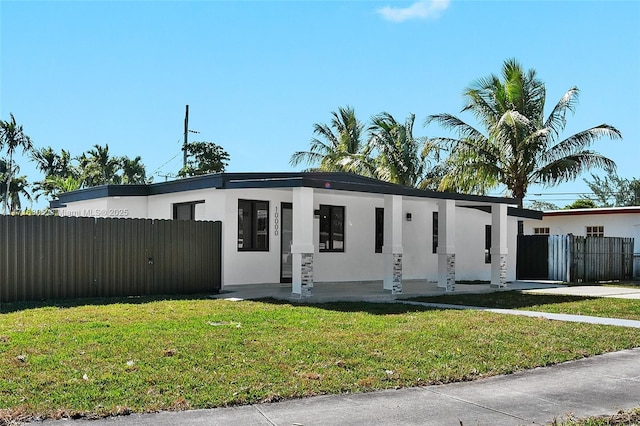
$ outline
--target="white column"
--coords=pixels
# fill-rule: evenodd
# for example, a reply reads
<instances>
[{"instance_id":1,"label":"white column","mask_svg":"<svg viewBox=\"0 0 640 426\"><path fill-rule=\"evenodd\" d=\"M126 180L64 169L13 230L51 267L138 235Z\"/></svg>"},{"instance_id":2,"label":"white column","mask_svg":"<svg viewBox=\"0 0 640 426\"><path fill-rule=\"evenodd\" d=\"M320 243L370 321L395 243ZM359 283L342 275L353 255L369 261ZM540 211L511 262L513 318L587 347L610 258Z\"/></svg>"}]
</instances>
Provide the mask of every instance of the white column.
<instances>
[{"instance_id":1,"label":"white column","mask_svg":"<svg viewBox=\"0 0 640 426\"><path fill-rule=\"evenodd\" d=\"M500 288L505 287L506 283L507 267L507 256L508 252L507 245L507 205L503 204L492 204L491 209L491 216L492 220L491 229L491 246L490 250L491 258L491 287L495 287Z\"/></svg>"},{"instance_id":2,"label":"white column","mask_svg":"<svg viewBox=\"0 0 640 426\"><path fill-rule=\"evenodd\" d=\"M403 251L402 240L403 216L401 195L384 195L384 244L383 242L384 270L383 289L391 291L393 295L402 293L402 257Z\"/></svg>"},{"instance_id":3,"label":"white column","mask_svg":"<svg viewBox=\"0 0 640 426\"><path fill-rule=\"evenodd\" d=\"M293 242L291 247L292 257L292 296L302 298L312 296L313 280L313 260L314 248L313 241L314 197L313 188L293 188Z\"/></svg>"},{"instance_id":4,"label":"white column","mask_svg":"<svg viewBox=\"0 0 640 426\"><path fill-rule=\"evenodd\" d=\"M438 288L444 288L446 292L451 292L455 291L455 258L456 254L455 247L455 200L444 199L438 201Z\"/></svg>"}]
</instances>

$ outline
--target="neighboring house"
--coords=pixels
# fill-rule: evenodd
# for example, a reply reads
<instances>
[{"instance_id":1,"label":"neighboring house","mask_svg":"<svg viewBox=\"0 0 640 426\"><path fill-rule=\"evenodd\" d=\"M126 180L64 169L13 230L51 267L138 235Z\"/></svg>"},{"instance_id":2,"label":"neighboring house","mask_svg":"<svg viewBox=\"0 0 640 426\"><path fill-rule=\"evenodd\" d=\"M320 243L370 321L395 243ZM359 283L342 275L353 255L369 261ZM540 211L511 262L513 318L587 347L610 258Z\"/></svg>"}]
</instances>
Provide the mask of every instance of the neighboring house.
<instances>
[{"instance_id":1,"label":"neighboring house","mask_svg":"<svg viewBox=\"0 0 640 426\"><path fill-rule=\"evenodd\" d=\"M446 193L414 189L348 173L294 172L290 173L222 173L147 185L109 185L78 190L60 195L50 206L62 216L79 216L222 221L223 286L230 285L291 282L293 295L309 296L314 282L350 282L380 280L385 290L401 293L403 278L433 281L448 291L454 291L456 280L485 280L498 287L515 279L517 218L541 218L540 212L513 208L515 199Z\"/></svg>"},{"instance_id":2,"label":"neighboring house","mask_svg":"<svg viewBox=\"0 0 640 426\"><path fill-rule=\"evenodd\" d=\"M542 221L536 220L524 220L524 233L528 235L563 235L570 234L587 237L591 236L602 237L621 237L634 238L634 276L638 277L640 273L640 206L626 207L595 208L579 209L543 211Z\"/></svg>"},{"instance_id":3,"label":"neighboring house","mask_svg":"<svg viewBox=\"0 0 640 426\"><path fill-rule=\"evenodd\" d=\"M524 220L524 233L528 235L551 235L572 234L578 236L630 237L640 241L640 206L630 207L593 208L543 211L542 220Z\"/></svg>"}]
</instances>

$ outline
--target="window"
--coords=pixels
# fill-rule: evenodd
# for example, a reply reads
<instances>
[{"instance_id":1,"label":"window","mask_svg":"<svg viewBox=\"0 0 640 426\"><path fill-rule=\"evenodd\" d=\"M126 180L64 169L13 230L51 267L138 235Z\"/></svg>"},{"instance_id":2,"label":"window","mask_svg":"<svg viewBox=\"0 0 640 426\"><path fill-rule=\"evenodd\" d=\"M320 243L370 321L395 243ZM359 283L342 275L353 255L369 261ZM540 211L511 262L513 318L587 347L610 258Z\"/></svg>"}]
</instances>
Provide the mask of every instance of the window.
<instances>
[{"instance_id":1,"label":"window","mask_svg":"<svg viewBox=\"0 0 640 426\"><path fill-rule=\"evenodd\" d=\"M384 244L384 208L376 208L375 211L375 253L382 253L382 249Z\"/></svg>"},{"instance_id":2,"label":"window","mask_svg":"<svg viewBox=\"0 0 640 426\"><path fill-rule=\"evenodd\" d=\"M589 237L604 237L604 226L587 226L586 229L586 236Z\"/></svg>"},{"instance_id":3,"label":"window","mask_svg":"<svg viewBox=\"0 0 640 426\"><path fill-rule=\"evenodd\" d=\"M194 201L196 202L177 203L173 205L173 220L195 220L195 215L196 205L204 203L204 201Z\"/></svg>"},{"instance_id":4,"label":"window","mask_svg":"<svg viewBox=\"0 0 640 426\"><path fill-rule=\"evenodd\" d=\"M490 254L491 246L491 225L485 225L485 263L491 263L491 252Z\"/></svg>"},{"instance_id":5,"label":"window","mask_svg":"<svg viewBox=\"0 0 640 426\"><path fill-rule=\"evenodd\" d=\"M269 202L265 201L243 200L238 200L238 251L269 251L269 245L268 225L269 221Z\"/></svg>"},{"instance_id":6,"label":"window","mask_svg":"<svg viewBox=\"0 0 640 426\"><path fill-rule=\"evenodd\" d=\"M533 227L534 235L549 235L550 233L549 227Z\"/></svg>"},{"instance_id":7,"label":"window","mask_svg":"<svg viewBox=\"0 0 640 426\"><path fill-rule=\"evenodd\" d=\"M436 254L438 250L438 213L437 211L432 213L432 254Z\"/></svg>"},{"instance_id":8,"label":"window","mask_svg":"<svg viewBox=\"0 0 640 426\"><path fill-rule=\"evenodd\" d=\"M345 210L343 206L320 205L320 219L319 252L344 252L344 224Z\"/></svg>"}]
</instances>

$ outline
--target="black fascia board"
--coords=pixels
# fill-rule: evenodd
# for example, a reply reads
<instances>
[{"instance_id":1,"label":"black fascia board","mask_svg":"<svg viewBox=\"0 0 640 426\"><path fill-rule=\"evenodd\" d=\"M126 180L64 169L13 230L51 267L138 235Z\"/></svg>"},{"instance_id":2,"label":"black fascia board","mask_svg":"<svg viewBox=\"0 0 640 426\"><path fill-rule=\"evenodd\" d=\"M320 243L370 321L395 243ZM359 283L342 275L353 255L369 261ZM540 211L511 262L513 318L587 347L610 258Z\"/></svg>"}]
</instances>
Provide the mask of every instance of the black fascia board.
<instances>
[{"instance_id":1,"label":"black fascia board","mask_svg":"<svg viewBox=\"0 0 640 426\"><path fill-rule=\"evenodd\" d=\"M530 219L542 220L543 215L542 211L521 208L511 207L507 207L507 215L509 216ZM491 213L491 207L484 205L474 205L469 206L465 206L465 207L483 211L487 213Z\"/></svg>"},{"instance_id":2,"label":"black fascia board","mask_svg":"<svg viewBox=\"0 0 640 426\"><path fill-rule=\"evenodd\" d=\"M62 203L78 201L117 196L144 196L149 195L149 190L148 185L104 185L81 189L65 193L59 195L57 199L50 202L58 201Z\"/></svg>"},{"instance_id":3,"label":"black fascia board","mask_svg":"<svg viewBox=\"0 0 640 426\"><path fill-rule=\"evenodd\" d=\"M210 174L171 181L149 184L149 195L154 195L179 192L202 189L217 188L221 188L223 184L223 178L221 174Z\"/></svg>"},{"instance_id":4,"label":"black fascia board","mask_svg":"<svg viewBox=\"0 0 640 426\"><path fill-rule=\"evenodd\" d=\"M78 190L58 195L58 200L51 201L50 206L54 208L69 202L117 196L142 196L163 194L202 189L239 188L282 188L307 187L331 190L331 189L363 193L412 196L421 198L448 199L463 201L487 203L515 204L515 199L509 198L442 192L418 189L381 181L376 179L345 172L249 172L245 173L221 173L192 177L178 180L142 185L106 185Z\"/></svg>"},{"instance_id":5,"label":"black fascia board","mask_svg":"<svg viewBox=\"0 0 640 426\"><path fill-rule=\"evenodd\" d=\"M392 195L400 195L424 198L444 199L448 199L464 201L489 203L512 204L516 203L515 199L502 197L496 197L435 191L426 189L423 190L391 183L385 182L370 178L362 177L356 181L348 179L339 180L335 179L316 179L320 176L309 176L304 182L304 186L318 188L370 193Z\"/></svg>"}]
</instances>

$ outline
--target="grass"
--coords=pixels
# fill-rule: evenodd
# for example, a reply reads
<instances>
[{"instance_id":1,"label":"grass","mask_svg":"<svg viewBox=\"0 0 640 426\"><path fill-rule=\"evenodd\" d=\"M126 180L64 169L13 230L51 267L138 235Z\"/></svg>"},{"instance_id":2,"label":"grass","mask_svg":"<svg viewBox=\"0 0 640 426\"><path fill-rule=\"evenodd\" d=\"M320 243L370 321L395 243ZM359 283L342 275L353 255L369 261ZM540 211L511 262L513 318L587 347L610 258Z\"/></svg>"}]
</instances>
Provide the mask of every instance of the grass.
<instances>
[{"instance_id":1,"label":"grass","mask_svg":"<svg viewBox=\"0 0 640 426\"><path fill-rule=\"evenodd\" d=\"M599 416L584 418L576 418L571 415L566 419L554 419L550 424L550 426L636 426L640 425L640 408L627 411L622 411L610 416Z\"/></svg>"},{"instance_id":2,"label":"grass","mask_svg":"<svg viewBox=\"0 0 640 426\"><path fill-rule=\"evenodd\" d=\"M238 302L197 298L165 300L137 299L78 301L50 306L34 304L4 305L0 320L0 422L25 418L93 417L136 412L216 407L332 393L362 392L381 389L468 380L551 364L607 352L640 346L640 329L560 322L474 311L437 310L399 304L338 303L309 306L270 301Z\"/></svg>"},{"instance_id":3,"label":"grass","mask_svg":"<svg viewBox=\"0 0 640 426\"><path fill-rule=\"evenodd\" d=\"M462 294L412 298L411 300L427 302L509 309L519 309L553 313L561 313L636 320L640 320L640 300L628 299L606 298L557 295L531 294L514 291L501 291L484 294Z\"/></svg>"}]
</instances>

